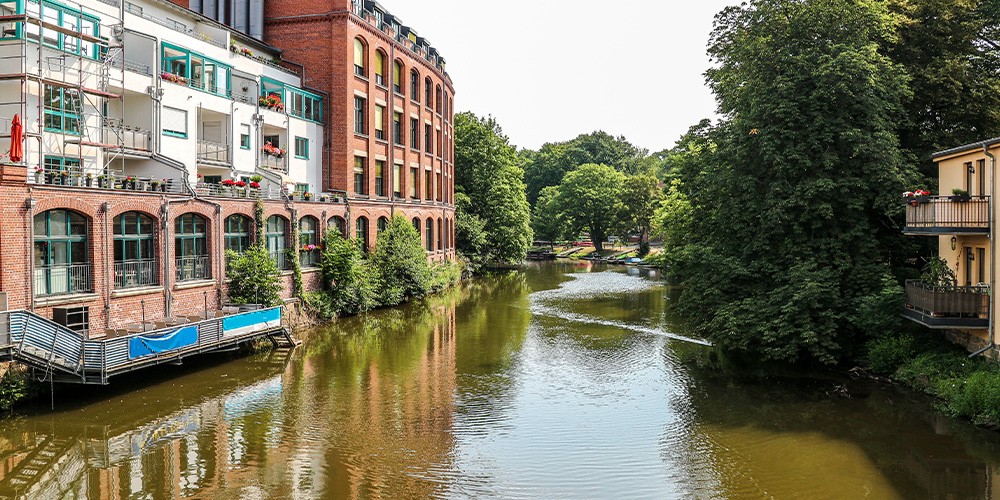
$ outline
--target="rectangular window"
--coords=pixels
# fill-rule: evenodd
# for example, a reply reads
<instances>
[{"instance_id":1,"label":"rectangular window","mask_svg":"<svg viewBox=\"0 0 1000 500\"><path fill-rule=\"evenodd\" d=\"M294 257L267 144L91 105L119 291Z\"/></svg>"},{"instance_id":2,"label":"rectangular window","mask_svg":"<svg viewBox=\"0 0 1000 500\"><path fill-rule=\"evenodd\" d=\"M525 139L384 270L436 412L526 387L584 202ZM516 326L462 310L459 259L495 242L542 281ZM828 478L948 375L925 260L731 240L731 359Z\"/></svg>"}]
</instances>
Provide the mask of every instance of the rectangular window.
<instances>
[{"instance_id":1,"label":"rectangular window","mask_svg":"<svg viewBox=\"0 0 1000 500\"><path fill-rule=\"evenodd\" d=\"M295 137L294 142L294 154L296 158L305 159L309 159L309 142L308 138Z\"/></svg>"},{"instance_id":2,"label":"rectangular window","mask_svg":"<svg viewBox=\"0 0 1000 500\"><path fill-rule=\"evenodd\" d=\"M187 111L179 109L164 106L162 109L162 126L163 134L165 135L183 138L187 138L188 133L187 122Z\"/></svg>"},{"instance_id":3,"label":"rectangular window","mask_svg":"<svg viewBox=\"0 0 1000 500\"><path fill-rule=\"evenodd\" d=\"M402 117L402 113L398 112L394 112L393 117L393 138L394 144L399 145L404 145L403 140Z\"/></svg>"},{"instance_id":4,"label":"rectangular window","mask_svg":"<svg viewBox=\"0 0 1000 500\"><path fill-rule=\"evenodd\" d=\"M251 148L250 135L250 125L246 124L241 124L240 143L240 147L247 150Z\"/></svg>"},{"instance_id":5,"label":"rectangular window","mask_svg":"<svg viewBox=\"0 0 1000 500\"><path fill-rule=\"evenodd\" d=\"M436 200L438 201L442 201L443 185L443 176L440 172L435 175L437 181Z\"/></svg>"},{"instance_id":6,"label":"rectangular window","mask_svg":"<svg viewBox=\"0 0 1000 500\"><path fill-rule=\"evenodd\" d=\"M366 185L365 158L356 156L354 162L354 188L355 194L362 195L366 194Z\"/></svg>"},{"instance_id":7,"label":"rectangular window","mask_svg":"<svg viewBox=\"0 0 1000 500\"><path fill-rule=\"evenodd\" d=\"M985 271L986 267L986 248L977 248L978 255L978 259L979 263L978 268L978 283L985 283L986 281Z\"/></svg>"},{"instance_id":8,"label":"rectangular window","mask_svg":"<svg viewBox=\"0 0 1000 500\"><path fill-rule=\"evenodd\" d=\"M381 197L385 196L384 182L385 166L385 161L381 160L375 160L375 195Z\"/></svg>"},{"instance_id":9,"label":"rectangular window","mask_svg":"<svg viewBox=\"0 0 1000 500\"><path fill-rule=\"evenodd\" d=\"M393 196L397 198L402 197L401 187L402 185L402 181L401 177L402 173L402 165L398 164L394 164L393 169L393 178L392 182L393 186Z\"/></svg>"},{"instance_id":10,"label":"rectangular window","mask_svg":"<svg viewBox=\"0 0 1000 500\"><path fill-rule=\"evenodd\" d=\"M978 186L979 190L978 195L981 196L987 196L986 187L986 180L985 176L986 164L986 159L982 159L978 161Z\"/></svg>"},{"instance_id":11,"label":"rectangular window","mask_svg":"<svg viewBox=\"0 0 1000 500\"><path fill-rule=\"evenodd\" d=\"M418 186L418 168L414 167L410 169L409 189L410 187L410 198L414 199L418 199L417 184Z\"/></svg>"},{"instance_id":12,"label":"rectangular window","mask_svg":"<svg viewBox=\"0 0 1000 500\"><path fill-rule=\"evenodd\" d=\"M974 257L973 248L969 247L964 247L964 251L966 262L964 277L965 281L964 286L972 286L973 273L972 268L974 264Z\"/></svg>"},{"instance_id":13,"label":"rectangular window","mask_svg":"<svg viewBox=\"0 0 1000 500\"><path fill-rule=\"evenodd\" d=\"M81 109L81 102L78 92L73 89L67 89L45 85L44 90L44 126L47 131L61 131L73 134L79 134L79 124Z\"/></svg>"},{"instance_id":14,"label":"rectangular window","mask_svg":"<svg viewBox=\"0 0 1000 500\"><path fill-rule=\"evenodd\" d=\"M375 131L376 139L382 140L386 140L386 134L384 129L385 107L381 105L375 105Z\"/></svg>"},{"instance_id":15,"label":"rectangular window","mask_svg":"<svg viewBox=\"0 0 1000 500\"><path fill-rule=\"evenodd\" d=\"M280 148L280 144L279 140L280 136L276 135L264 135L263 139L265 143L269 143L276 148Z\"/></svg>"},{"instance_id":16,"label":"rectangular window","mask_svg":"<svg viewBox=\"0 0 1000 500\"><path fill-rule=\"evenodd\" d=\"M192 88L227 97L230 97L230 85L231 67L185 48L163 42L161 52L163 79L179 84L185 84Z\"/></svg>"},{"instance_id":17,"label":"rectangular window","mask_svg":"<svg viewBox=\"0 0 1000 500\"><path fill-rule=\"evenodd\" d=\"M416 102L419 102L419 78L417 72L411 72L411 99Z\"/></svg>"},{"instance_id":18,"label":"rectangular window","mask_svg":"<svg viewBox=\"0 0 1000 500\"><path fill-rule=\"evenodd\" d=\"M428 108L432 107L433 99L433 89L431 83L428 78L425 82L425 90L424 105Z\"/></svg>"},{"instance_id":19,"label":"rectangular window","mask_svg":"<svg viewBox=\"0 0 1000 500\"><path fill-rule=\"evenodd\" d=\"M310 191L310 185L307 183L296 183L295 192L302 193L309 193Z\"/></svg>"},{"instance_id":20,"label":"rectangular window","mask_svg":"<svg viewBox=\"0 0 1000 500\"><path fill-rule=\"evenodd\" d=\"M69 158L57 156L45 156L43 160L44 168L46 172L81 172L80 161L78 158Z\"/></svg>"},{"instance_id":21,"label":"rectangular window","mask_svg":"<svg viewBox=\"0 0 1000 500\"><path fill-rule=\"evenodd\" d=\"M410 123L411 123L410 132L410 139L411 143L410 146L412 149L419 150L419 123L417 118L411 118Z\"/></svg>"},{"instance_id":22,"label":"rectangular window","mask_svg":"<svg viewBox=\"0 0 1000 500\"><path fill-rule=\"evenodd\" d=\"M426 170L424 174L425 179L425 183L424 188L425 189L424 196L424 200L431 200L433 196L432 172Z\"/></svg>"},{"instance_id":23,"label":"rectangular window","mask_svg":"<svg viewBox=\"0 0 1000 500\"><path fill-rule=\"evenodd\" d=\"M436 136L436 150L439 157L441 156L442 152L442 135L443 135L441 130L438 130Z\"/></svg>"},{"instance_id":24,"label":"rectangular window","mask_svg":"<svg viewBox=\"0 0 1000 500\"><path fill-rule=\"evenodd\" d=\"M354 130L356 134L364 135L367 134L366 117L366 99L361 97L355 96L355 128Z\"/></svg>"},{"instance_id":25,"label":"rectangular window","mask_svg":"<svg viewBox=\"0 0 1000 500\"><path fill-rule=\"evenodd\" d=\"M973 182L974 174L975 170L972 162L965 163L966 175L965 189L971 193L973 188Z\"/></svg>"},{"instance_id":26,"label":"rectangular window","mask_svg":"<svg viewBox=\"0 0 1000 500\"><path fill-rule=\"evenodd\" d=\"M433 134L432 127L429 123L425 123L424 136L424 141L425 151L428 153L433 153Z\"/></svg>"}]
</instances>

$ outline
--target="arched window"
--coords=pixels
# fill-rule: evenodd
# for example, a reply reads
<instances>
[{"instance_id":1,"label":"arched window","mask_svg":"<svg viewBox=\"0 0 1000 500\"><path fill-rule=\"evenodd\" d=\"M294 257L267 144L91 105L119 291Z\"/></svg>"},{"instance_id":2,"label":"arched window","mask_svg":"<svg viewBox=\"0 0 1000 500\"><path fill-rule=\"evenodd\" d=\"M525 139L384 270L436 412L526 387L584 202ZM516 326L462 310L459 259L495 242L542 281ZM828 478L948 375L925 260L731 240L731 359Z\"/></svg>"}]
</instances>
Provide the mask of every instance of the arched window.
<instances>
[{"instance_id":1,"label":"arched window","mask_svg":"<svg viewBox=\"0 0 1000 500\"><path fill-rule=\"evenodd\" d=\"M413 227L415 228L419 236L421 229L421 222L419 218L415 217L412 220Z\"/></svg>"},{"instance_id":2,"label":"arched window","mask_svg":"<svg viewBox=\"0 0 1000 500\"><path fill-rule=\"evenodd\" d=\"M176 278L178 282L211 278L210 256L208 252L207 241L207 220L200 215L189 213L180 216L175 221L175 256Z\"/></svg>"},{"instance_id":3,"label":"arched window","mask_svg":"<svg viewBox=\"0 0 1000 500\"><path fill-rule=\"evenodd\" d=\"M306 216L300 219L299 226L300 261L301 267L316 267L319 261L320 254L319 243L318 220L311 216Z\"/></svg>"},{"instance_id":4,"label":"arched window","mask_svg":"<svg viewBox=\"0 0 1000 500\"><path fill-rule=\"evenodd\" d=\"M369 242L368 227L369 223L367 217L360 217L356 219L356 236L361 246L362 252L367 252L369 248Z\"/></svg>"},{"instance_id":5,"label":"arched window","mask_svg":"<svg viewBox=\"0 0 1000 500\"><path fill-rule=\"evenodd\" d=\"M394 92L398 94L402 94L404 85L403 76L403 64L398 60L394 62L393 71L393 86Z\"/></svg>"},{"instance_id":6,"label":"arched window","mask_svg":"<svg viewBox=\"0 0 1000 500\"><path fill-rule=\"evenodd\" d=\"M250 245L250 228L251 222L249 218L238 214L234 214L226 218L224 232L225 250L231 250L237 253L243 253Z\"/></svg>"},{"instance_id":7,"label":"arched window","mask_svg":"<svg viewBox=\"0 0 1000 500\"><path fill-rule=\"evenodd\" d=\"M67 210L57 209L40 213L34 216L34 295L39 296L47 296L89 292L93 291L88 246L87 221L81 214Z\"/></svg>"},{"instance_id":8,"label":"arched window","mask_svg":"<svg viewBox=\"0 0 1000 500\"><path fill-rule=\"evenodd\" d=\"M440 86L441 85L437 85L435 93L435 109L438 114L441 114L442 110L442 90Z\"/></svg>"},{"instance_id":9,"label":"arched window","mask_svg":"<svg viewBox=\"0 0 1000 500\"><path fill-rule=\"evenodd\" d=\"M267 219L265 232L266 246L271 257L276 263L278 268L283 270L287 268L288 263L286 257L287 223L285 219L277 215L273 215Z\"/></svg>"},{"instance_id":10,"label":"arched window","mask_svg":"<svg viewBox=\"0 0 1000 500\"><path fill-rule=\"evenodd\" d=\"M366 66L365 62L366 58L364 42L360 38L355 38L354 43L354 60L355 74L361 76L366 76Z\"/></svg>"},{"instance_id":11,"label":"arched window","mask_svg":"<svg viewBox=\"0 0 1000 500\"><path fill-rule=\"evenodd\" d=\"M425 226L426 238L426 249L429 253L434 250L434 222L432 218L427 218Z\"/></svg>"},{"instance_id":12,"label":"arched window","mask_svg":"<svg viewBox=\"0 0 1000 500\"><path fill-rule=\"evenodd\" d=\"M444 230L443 237L445 250L449 248L450 238L450 230L449 226L450 222L447 218L444 221Z\"/></svg>"},{"instance_id":13,"label":"arched window","mask_svg":"<svg viewBox=\"0 0 1000 500\"><path fill-rule=\"evenodd\" d=\"M378 218L377 223L377 229L378 233L380 233L386 230L388 226L389 222L388 218L387 218L383 216Z\"/></svg>"},{"instance_id":14,"label":"arched window","mask_svg":"<svg viewBox=\"0 0 1000 500\"><path fill-rule=\"evenodd\" d=\"M441 218L438 218L437 223L437 247L438 251L443 250L443 222Z\"/></svg>"},{"instance_id":15,"label":"arched window","mask_svg":"<svg viewBox=\"0 0 1000 500\"><path fill-rule=\"evenodd\" d=\"M385 53L380 50L376 50L375 62L375 66L374 70L375 74L376 84L381 85L385 85L385 60L386 58Z\"/></svg>"},{"instance_id":16,"label":"arched window","mask_svg":"<svg viewBox=\"0 0 1000 500\"><path fill-rule=\"evenodd\" d=\"M334 216L327 220L327 228L336 228L340 235L344 238L348 238L347 229L347 225L346 220L342 217L338 216Z\"/></svg>"},{"instance_id":17,"label":"arched window","mask_svg":"<svg viewBox=\"0 0 1000 500\"><path fill-rule=\"evenodd\" d=\"M432 80L428 76L425 80L425 92L424 105L429 108L433 106L433 92L434 92Z\"/></svg>"},{"instance_id":18,"label":"arched window","mask_svg":"<svg viewBox=\"0 0 1000 500\"><path fill-rule=\"evenodd\" d=\"M114 244L114 269L115 289L124 289L158 285L158 270L154 248L154 223L152 218L139 212L126 212L114 218L113 222Z\"/></svg>"},{"instance_id":19,"label":"arched window","mask_svg":"<svg viewBox=\"0 0 1000 500\"><path fill-rule=\"evenodd\" d=\"M411 71L410 76L411 80L410 83L411 99L416 102L420 102L420 96L419 87L420 85L419 74L415 69Z\"/></svg>"}]
</instances>

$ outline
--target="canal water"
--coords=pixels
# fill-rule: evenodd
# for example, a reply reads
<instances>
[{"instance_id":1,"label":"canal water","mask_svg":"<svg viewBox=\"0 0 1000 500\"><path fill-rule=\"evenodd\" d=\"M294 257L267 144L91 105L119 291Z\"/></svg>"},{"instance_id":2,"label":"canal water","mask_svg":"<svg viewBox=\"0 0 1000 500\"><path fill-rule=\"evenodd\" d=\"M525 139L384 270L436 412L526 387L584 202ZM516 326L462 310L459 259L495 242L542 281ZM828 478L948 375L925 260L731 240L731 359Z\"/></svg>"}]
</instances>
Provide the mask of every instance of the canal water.
<instances>
[{"instance_id":1,"label":"canal water","mask_svg":"<svg viewBox=\"0 0 1000 500\"><path fill-rule=\"evenodd\" d=\"M479 280L426 301L346 320L303 334L304 344L295 350L240 356L219 354L117 380L111 387L61 390L53 410L37 407L0 423L0 497L51 498L499 498L993 498L1000 495L1000 440L997 435L942 416L921 395L845 379L744 381L699 368L695 361L706 348L687 336L670 308L674 290L646 271L555 263Z\"/></svg>"}]
</instances>

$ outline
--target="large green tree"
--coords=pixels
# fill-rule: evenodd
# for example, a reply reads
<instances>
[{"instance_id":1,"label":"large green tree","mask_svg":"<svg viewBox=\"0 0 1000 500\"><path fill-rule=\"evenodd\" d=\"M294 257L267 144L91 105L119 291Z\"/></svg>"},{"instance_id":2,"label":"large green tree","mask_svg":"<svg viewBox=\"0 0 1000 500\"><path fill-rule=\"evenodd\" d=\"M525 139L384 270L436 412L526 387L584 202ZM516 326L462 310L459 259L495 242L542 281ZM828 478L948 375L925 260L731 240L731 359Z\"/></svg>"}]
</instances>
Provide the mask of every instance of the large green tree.
<instances>
[{"instance_id":1,"label":"large green tree","mask_svg":"<svg viewBox=\"0 0 1000 500\"><path fill-rule=\"evenodd\" d=\"M619 231L621 236L627 237L634 232L639 234L639 256L644 256L648 253L649 247L648 239L654 214L663 198L663 192L659 185L659 180L651 173L642 173L626 177L622 189L620 203L620 222Z\"/></svg>"},{"instance_id":2,"label":"large green tree","mask_svg":"<svg viewBox=\"0 0 1000 500\"><path fill-rule=\"evenodd\" d=\"M535 237L541 240L552 242L564 236L564 229L560 217L558 203L558 195L559 191L557 186L548 186L542 190L532 212L532 226Z\"/></svg>"},{"instance_id":3,"label":"large green tree","mask_svg":"<svg viewBox=\"0 0 1000 500\"><path fill-rule=\"evenodd\" d=\"M534 206L542 189L549 186L555 186L560 183L564 175L581 165L590 163L609 165L626 174L635 174L646 169L649 164L646 159L649 152L632 144L624 136L615 137L602 131L597 131L587 134L583 134L569 141L557 143L547 143L537 151L521 151L525 161L525 179L527 186L528 199Z\"/></svg>"},{"instance_id":4,"label":"large green tree","mask_svg":"<svg viewBox=\"0 0 1000 500\"><path fill-rule=\"evenodd\" d=\"M429 291L431 276L430 268L420 235L411 222L401 215L395 215L385 229L378 234L375 250L371 258L373 264L379 275L379 280L383 287L380 299L383 304L394 305L412 297L420 297Z\"/></svg>"},{"instance_id":5,"label":"large green tree","mask_svg":"<svg viewBox=\"0 0 1000 500\"><path fill-rule=\"evenodd\" d=\"M493 117L480 117L468 112L455 115L455 132L456 190L465 194L470 201L462 207L465 216L473 216L482 221L485 240L481 248L482 255L472 257L487 261L508 264L523 261L532 240L530 224L530 209L525 193L524 174L517 154ZM457 230L468 228L468 224L456 225ZM460 235L459 240L469 241L466 237Z\"/></svg>"},{"instance_id":6,"label":"large green tree","mask_svg":"<svg viewBox=\"0 0 1000 500\"><path fill-rule=\"evenodd\" d=\"M692 172L677 176L685 195L672 200L681 205L689 231L682 248L673 253L672 271L686 284L679 305L698 320L698 329L722 348L764 360L836 362L862 340L866 308L890 286L888 262L901 237L893 218L900 210L898 194L914 177L913 168L905 165L895 132L896 121L909 94L902 68L885 54L884 47L894 44L899 17L889 11L886 1L872 0L756 0L726 9L717 16L709 50L717 65L706 74L724 119L710 134L713 151Z\"/></svg>"},{"instance_id":7,"label":"large green tree","mask_svg":"<svg viewBox=\"0 0 1000 500\"><path fill-rule=\"evenodd\" d=\"M565 175L559 186L555 201L562 225L565 233L574 237L582 231L588 232L596 250L602 251L604 242L609 235L616 232L620 221L621 196L626 176L609 165L585 164Z\"/></svg>"}]
</instances>

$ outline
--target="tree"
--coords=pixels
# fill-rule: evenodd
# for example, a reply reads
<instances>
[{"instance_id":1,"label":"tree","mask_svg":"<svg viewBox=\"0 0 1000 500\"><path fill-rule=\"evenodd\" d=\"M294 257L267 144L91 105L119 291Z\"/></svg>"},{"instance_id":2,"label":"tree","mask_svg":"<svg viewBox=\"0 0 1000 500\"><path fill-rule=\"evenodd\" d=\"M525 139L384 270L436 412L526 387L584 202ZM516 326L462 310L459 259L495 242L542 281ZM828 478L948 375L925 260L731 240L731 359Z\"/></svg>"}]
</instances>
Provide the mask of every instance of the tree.
<instances>
[{"instance_id":1,"label":"tree","mask_svg":"<svg viewBox=\"0 0 1000 500\"><path fill-rule=\"evenodd\" d=\"M485 248L487 244L485 221L471 212L471 201L468 196L461 192L455 192L455 226L457 251L468 258L470 262L474 267L482 265L484 261Z\"/></svg>"},{"instance_id":2,"label":"tree","mask_svg":"<svg viewBox=\"0 0 1000 500\"><path fill-rule=\"evenodd\" d=\"M478 217L484 224L485 244L482 248L482 260L506 264L521 262L524 258L532 240L530 224L530 208L525 195L524 175L516 150L509 144L500 127L492 117L482 118L466 111L455 116L455 132L456 190L464 193L471 201L462 209L468 214Z\"/></svg>"},{"instance_id":3,"label":"tree","mask_svg":"<svg viewBox=\"0 0 1000 500\"><path fill-rule=\"evenodd\" d=\"M359 241L344 239L338 231L326 231L320 265L324 281L323 301L325 305L324 309L335 315L352 314L369 311L379 305L378 294L380 287L379 277L373 266L370 265Z\"/></svg>"},{"instance_id":4,"label":"tree","mask_svg":"<svg viewBox=\"0 0 1000 500\"><path fill-rule=\"evenodd\" d=\"M574 236L581 231L588 231L596 250L602 251L604 241L617 227L620 211L620 198L625 180L624 174L607 165L585 164L565 175L559 186L555 201L565 231Z\"/></svg>"},{"instance_id":5,"label":"tree","mask_svg":"<svg viewBox=\"0 0 1000 500\"><path fill-rule=\"evenodd\" d=\"M582 134L574 139L560 143L548 143L542 146L538 152L523 151L522 156L525 160L525 177L529 202L534 206L543 187L559 185L564 175L582 165L590 163L610 165L619 171L628 174L635 174L645 170L650 163L646 160L648 151L633 145L622 136L614 137L602 131L596 131L588 134Z\"/></svg>"},{"instance_id":6,"label":"tree","mask_svg":"<svg viewBox=\"0 0 1000 500\"><path fill-rule=\"evenodd\" d=\"M557 200L559 191L557 186L548 186L542 190L533 210L532 219L532 228L536 238L546 241L552 242L563 236L563 226L560 220L559 209Z\"/></svg>"},{"instance_id":7,"label":"tree","mask_svg":"<svg viewBox=\"0 0 1000 500\"><path fill-rule=\"evenodd\" d=\"M229 280L228 295L230 302L238 304L260 304L266 306L274 306L282 304L280 293L283 288L280 279L280 272L275 261L271 258L266 248L260 245L252 245L241 254L228 249L226 253L227 267L226 276Z\"/></svg>"},{"instance_id":8,"label":"tree","mask_svg":"<svg viewBox=\"0 0 1000 500\"><path fill-rule=\"evenodd\" d=\"M645 173L627 176L624 182L621 195L620 230L622 238L626 238L633 232L638 232L640 240L639 251L640 256L645 256L649 250L649 244L648 239L654 213L663 198L663 193L659 185L659 180L651 173Z\"/></svg>"},{"instance_id":9,"label":"tree","mask_svg":"<svg viewBox=\"0 0 1000 500\"><path fill-rule=\"evenodd\" d=\"M709 134L716 149L680 186L691 208L685 219L691 226L671 268L684 285L679 306L691 316L699 318L697 329L723 349L765 360L836 362L859 344L865 334L863 304L872 303L885 290L892 254L902 236L892 218L900 212L898 194L916 173L905 165L894 130L907 92L905 74L881 49L894 41L897 19L882 2L847 0L757 0L726 9L717 16L709 50L717 65L706 74L724 119Z\"/></svg>"},{"instance_id":10,"label":"tree","mask_svg":"<svg viewBox=\"0 0 1000 500\"><path fill-rule=\"evenodd\" d=\"M380 301L387 305L395 305L411 297L423 296L429 290L431 275L430 268L420 235L412 224L404 217L396 215L391 220L386 228L378 234L376 248L370 260L379 274L380 282L383 286Z\"/></svg>"}]
</instances>

